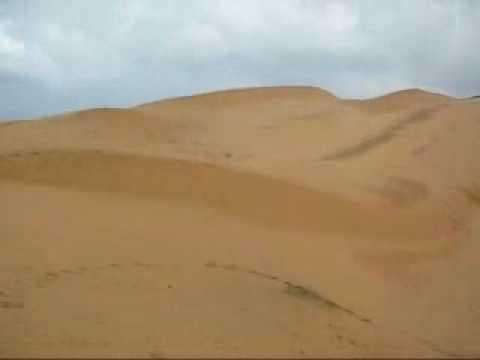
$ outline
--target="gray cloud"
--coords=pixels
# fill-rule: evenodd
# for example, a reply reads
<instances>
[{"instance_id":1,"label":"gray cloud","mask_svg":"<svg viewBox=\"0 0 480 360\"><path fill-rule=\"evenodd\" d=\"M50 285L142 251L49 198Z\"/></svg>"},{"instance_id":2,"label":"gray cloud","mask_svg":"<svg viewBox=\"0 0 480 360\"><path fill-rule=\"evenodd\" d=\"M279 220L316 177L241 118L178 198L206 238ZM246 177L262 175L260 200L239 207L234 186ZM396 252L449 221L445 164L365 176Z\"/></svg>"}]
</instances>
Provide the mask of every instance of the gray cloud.
<instances>
[{"instance_id":1,"label":"gray cloud","mask_svg":"<svg viewBox=\"0 0 480 360\"><path fill-rule=\"evenodd\" d=\"M480 2L453 0L388 1L244 0L186 0L132 1L2 0L0 7L0 118L24 118L94 106L125 106L167 97L232 87L266 85L299 84L320 86L342 97L369 97L404 88L417 87L458 96L480 94Z\"/></svg>"}]
</instances>

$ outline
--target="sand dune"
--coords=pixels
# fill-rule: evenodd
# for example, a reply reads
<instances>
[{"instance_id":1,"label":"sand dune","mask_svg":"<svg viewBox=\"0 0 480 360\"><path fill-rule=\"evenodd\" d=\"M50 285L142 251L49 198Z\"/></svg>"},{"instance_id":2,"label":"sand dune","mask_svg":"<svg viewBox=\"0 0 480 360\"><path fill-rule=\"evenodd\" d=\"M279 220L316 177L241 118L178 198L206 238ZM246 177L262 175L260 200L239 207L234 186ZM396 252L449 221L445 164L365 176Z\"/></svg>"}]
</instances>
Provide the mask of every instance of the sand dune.
<instances>
[{"instance_id":1,"label":"sand dune","mask_svg":"<svg viewBox=\"0 0 480 360\"><path fill-rule=\"evenodd\" d=\"M0 221L2 244L0 289L0 356L107 356L166 357L189 356L254 357L384 356L469 357L480 356L480 287L476 282L480 231L480 103L411 89L367 100L340 99L324 90L307 87L285 87L232 90L153 102L128 109L93 109L29 121L0 124L0 199L3 211Z\"/></svg>"}]
</instances>

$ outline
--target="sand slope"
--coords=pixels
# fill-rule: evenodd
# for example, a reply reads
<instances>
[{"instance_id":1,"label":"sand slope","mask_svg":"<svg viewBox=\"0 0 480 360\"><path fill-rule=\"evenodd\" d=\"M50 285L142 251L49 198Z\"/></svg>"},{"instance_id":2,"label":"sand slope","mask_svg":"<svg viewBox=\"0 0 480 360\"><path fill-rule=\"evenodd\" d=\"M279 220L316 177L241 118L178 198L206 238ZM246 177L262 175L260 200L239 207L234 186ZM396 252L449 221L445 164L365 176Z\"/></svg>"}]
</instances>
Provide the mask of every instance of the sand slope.
<instances>
[{"instance_id":1,"label":"sand slope","mask_svg":"<svg viewBox=\"0 0 480 360\"><path fill-rule=\"evenodd\" d=\"M480 288L477 277L480 225L480 103L411 89L368 100L342 100L321 89L301 87L232 90L155 102L128 109L93 109L27 122L15 122L0 126L0 236L2 243L0 282L0 356L125 356L148 357L206 356L258 357L381 356L474 357L480 355Z\"/></svg>"}]
</instances>

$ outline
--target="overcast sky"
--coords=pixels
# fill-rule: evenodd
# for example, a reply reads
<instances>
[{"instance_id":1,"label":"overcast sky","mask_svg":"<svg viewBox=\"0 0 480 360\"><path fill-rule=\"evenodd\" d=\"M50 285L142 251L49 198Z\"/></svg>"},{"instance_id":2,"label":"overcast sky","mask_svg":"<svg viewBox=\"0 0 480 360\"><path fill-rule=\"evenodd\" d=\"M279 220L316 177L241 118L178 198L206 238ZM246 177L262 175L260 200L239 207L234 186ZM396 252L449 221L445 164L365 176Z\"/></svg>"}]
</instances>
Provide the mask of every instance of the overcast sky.
<instances>
[{"instance_id":1,"label":"overcast sky","mask_svg":"<svg viewBox=\"0 0 480 360\"><path fill-rule=\"evenodd\" d=\"M405 88L417 87L458 96L480 94L480 1L432 0L348 1L293 0L57 0L0 0L0 118L25 118L83 108L103 106L127 106L162 98L235 87L293 84L319 86L341 97L366 98Z\"/></svg>"}]
</instances>

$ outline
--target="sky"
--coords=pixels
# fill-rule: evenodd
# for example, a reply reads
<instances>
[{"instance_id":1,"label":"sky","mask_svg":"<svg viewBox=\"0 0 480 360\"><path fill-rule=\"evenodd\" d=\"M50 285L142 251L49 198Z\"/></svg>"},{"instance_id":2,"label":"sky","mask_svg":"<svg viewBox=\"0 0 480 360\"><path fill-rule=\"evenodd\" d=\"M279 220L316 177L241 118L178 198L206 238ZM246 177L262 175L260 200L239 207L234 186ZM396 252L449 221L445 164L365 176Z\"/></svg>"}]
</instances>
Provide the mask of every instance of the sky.
<instances>
[{"instance_id":1,"label":"sky","mask_svg":"<svg viewBox=\"0 0 480 360\"><path fill-rule=\"evenodd\" d=\"M19 0L0 0L0 119L22 119L93 107L123 107L160 99L231 88L260 86L295 85L318 86L344 98L367 98L407 88L417 88L457 96L480 95L480 0L337 0Z\"/></svg>"}]
</instances>

